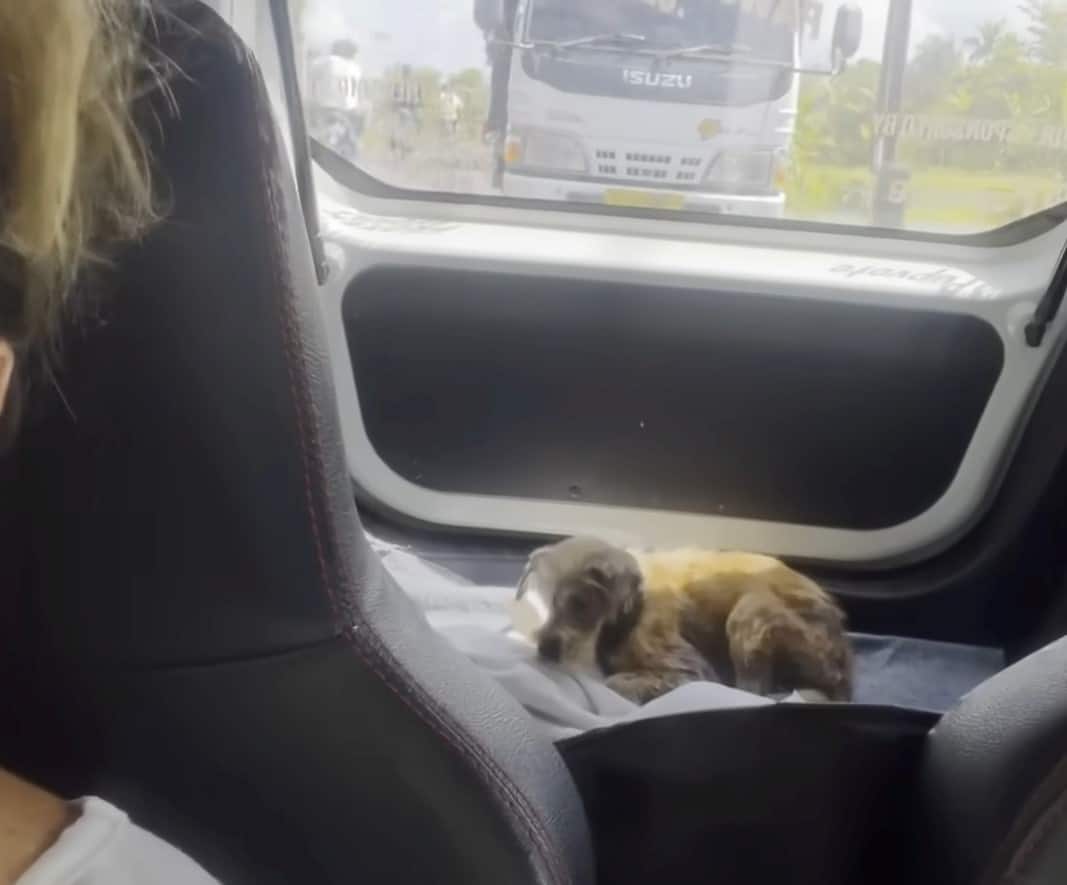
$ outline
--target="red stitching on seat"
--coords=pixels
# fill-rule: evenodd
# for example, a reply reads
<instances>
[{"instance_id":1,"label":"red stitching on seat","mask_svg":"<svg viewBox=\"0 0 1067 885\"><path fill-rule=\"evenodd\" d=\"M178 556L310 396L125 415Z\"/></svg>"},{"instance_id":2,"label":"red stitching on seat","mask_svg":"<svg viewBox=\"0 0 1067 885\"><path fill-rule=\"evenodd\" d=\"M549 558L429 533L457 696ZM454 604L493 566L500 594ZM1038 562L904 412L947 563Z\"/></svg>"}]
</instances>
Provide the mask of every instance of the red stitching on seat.
<instances>
[{"instance_id":1,"label":"red stitching on seat","mask_svg":"<svg viewBox=\"0 0 1067 885\"><path fill-rule=\"evenodd\" d=\"M286 294L291 288L280 275L288 263L280 228L284 217L279 204L276 181L264 157L276 155L278 148L272 119L267 118L265 129L256 127L264 154L258 156L265 194L264 215L275 228L271 241L274 279L292 403L297 418L307 512L314 540L321 581L334 615L342 625L343 634L360 657L405 705L414 712L479 772L488 778L491 791L515 817L539 851L552 877L559 883L571 883L571 875L539 816L533 810L525 796L474 739L459 727L418 682L404 675L404 667L381 642L367 623L353 624L336 595L328 568L312 478L313 467L319 468L316 477L320 486L326 481L319 446L309 430L310 395L305 380L297 376L296 367L300 362L299 331L291 299ZM256 64L251 60L247 63L253 95L262 103L265 92ZM257 124L263 124L263 115L257 113ZM402 676L399 684L394 680L397 675Z\"/></svg>"},{"instance_id":2,"label":"red stitching on seat","mask_svg":"<svg viewBox=\"0 0 1067 885\"><path fill-rule=\"evenodd\" d=\"M1044 844L1049 835L1067 818L1067 790L1065 790L1044 810L1036 822L1030 827L1008 866L1002 881L1003 885L1009 885L1014 882L1025 883L1027 874L1025 869L1040 846ZM1056 768L1067 771L1067 760Z\"/></svg>"}]
</instances>

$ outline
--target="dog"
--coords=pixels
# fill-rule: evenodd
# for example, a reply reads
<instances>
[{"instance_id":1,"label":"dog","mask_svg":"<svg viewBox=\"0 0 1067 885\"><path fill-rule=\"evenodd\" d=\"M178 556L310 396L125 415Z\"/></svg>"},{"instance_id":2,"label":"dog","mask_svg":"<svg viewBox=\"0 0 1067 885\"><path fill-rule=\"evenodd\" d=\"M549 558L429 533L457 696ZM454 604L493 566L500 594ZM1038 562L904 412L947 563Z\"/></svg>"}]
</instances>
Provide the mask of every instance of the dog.
<instances>
[{"instance_id":1,"label":"dog","mask_svg":"<svg viewBox=\"0 0 1067 885\"><path fill-rule=\"evenodd\" d=\"M628 551L594 538L574 537L531 553L516 594L520 600L535 581L548 607L547 619L534 636L540 658L605 675L608 686L639 705L691 681L716 681L765 696L796 690L808 700L845 701L851 698L852 656L845 630L845 615L835 601L814 582L771 556L691 549L655 552Z\"/></svg>"}]
</instances>

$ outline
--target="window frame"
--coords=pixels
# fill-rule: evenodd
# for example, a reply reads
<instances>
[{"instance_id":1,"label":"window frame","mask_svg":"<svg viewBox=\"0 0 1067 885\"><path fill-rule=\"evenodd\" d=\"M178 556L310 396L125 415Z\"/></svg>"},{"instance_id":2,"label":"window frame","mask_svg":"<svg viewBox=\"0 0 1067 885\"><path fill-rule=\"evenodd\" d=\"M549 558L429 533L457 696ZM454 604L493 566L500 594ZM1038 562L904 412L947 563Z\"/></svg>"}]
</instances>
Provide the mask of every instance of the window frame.
<instances>
[{"instance_id":1,"label":"window frame","mask_svg":"<svg viewBox=\"0 0 1067 885\"><path fill-rule=\"evenodd\" d=\"M955 234L906 228L894 228L789 219L778 219L736 214L651 209L512 197L455 191L426 190L402 187L386 182L336 153L316 139L310 138L312 159L322 172L348 191L374 201L377 211L387 214L407 214L412 207L422 217L430 207L441 207L440 214L448 216L450 208L459 206L482 209L486 221L496 220L491 213L496 211L562 213L593 219L634 219L651 232L662 222L701 225L710 232L723 227L762 230L793 231L803 234L848 235L878 240L993 248L1012 246L1040 237L1067 220L1067 200L989 231ZM383 211L385 201L395 203L395 212Z\"/></svg>"}]
</instances>

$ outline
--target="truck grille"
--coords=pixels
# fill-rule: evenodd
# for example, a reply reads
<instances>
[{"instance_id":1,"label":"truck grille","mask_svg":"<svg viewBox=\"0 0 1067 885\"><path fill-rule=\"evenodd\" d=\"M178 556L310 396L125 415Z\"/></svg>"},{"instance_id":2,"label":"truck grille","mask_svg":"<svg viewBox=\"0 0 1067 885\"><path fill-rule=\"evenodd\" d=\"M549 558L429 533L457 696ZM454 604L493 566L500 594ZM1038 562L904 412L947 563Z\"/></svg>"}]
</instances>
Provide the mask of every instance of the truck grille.
<instances>
[{"instance_id":1,"label":"truck grille","mask_svg":"<svg viewBox=\"0 0 1067 885\"><path fill-rule=\"evenodd\" d=\"M705 160L700 156L634 149L630 150L601 147L594 150L596 174L600 177L608 177L626 181L668 183L674 182L690 186L700 179Z\"/></svg>"}]
</instances>

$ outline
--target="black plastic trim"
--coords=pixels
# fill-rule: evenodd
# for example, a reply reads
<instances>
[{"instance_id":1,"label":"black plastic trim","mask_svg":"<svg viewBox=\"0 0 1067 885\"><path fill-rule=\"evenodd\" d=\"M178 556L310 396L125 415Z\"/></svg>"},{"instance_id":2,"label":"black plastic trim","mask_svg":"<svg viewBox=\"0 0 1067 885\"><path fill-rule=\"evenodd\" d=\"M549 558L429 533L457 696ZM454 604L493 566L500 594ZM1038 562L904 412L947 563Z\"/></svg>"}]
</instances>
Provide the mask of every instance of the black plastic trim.
<instances>
[{"instance_id":1,"label":"black plastic trim","mask_svg":"<svg viewBox=\"0 0 1067 885\"><path fill-rule=\"evenodd\" d=\"M351 280L342 309L367 437L392 471L418 485L441 492L687 512L854 530L886 529L917 517L939 501L954 478L1004 363L1001 338L987 322L966 314L911 311L865 303L810 301L773 296L483 272L376 266Z\"/></svg>"},{"instance_id":2,"label":"black plastic trim","mask_svg":"<svg viewBox=\"0 0 1067 885\"><path fill-rule=\"evenodd\" d=\"M328 277L329 269L319 228L319 213L313 175L311 145L307 131L303 102L300 92L295 60L295 51L287 0L270 0L270 10L277 46L286 100L299 197L308 235L318 283L322 285Z\"/></svg>"},{"instance_id":3,"label":"black plastic trim","mask_svg":"<svg viewBox=\"0 0 1067 885\"><path fill-rule=\"evenodd\" d=\"M1057 315L1067 291L1067 241L1065 241L1056 264L1048 289L1039 303L1031 320L1024 329L1027 344L1032 347L1039 347L1042 343L1048 328Z\"/></svg>"}]
</instances>

